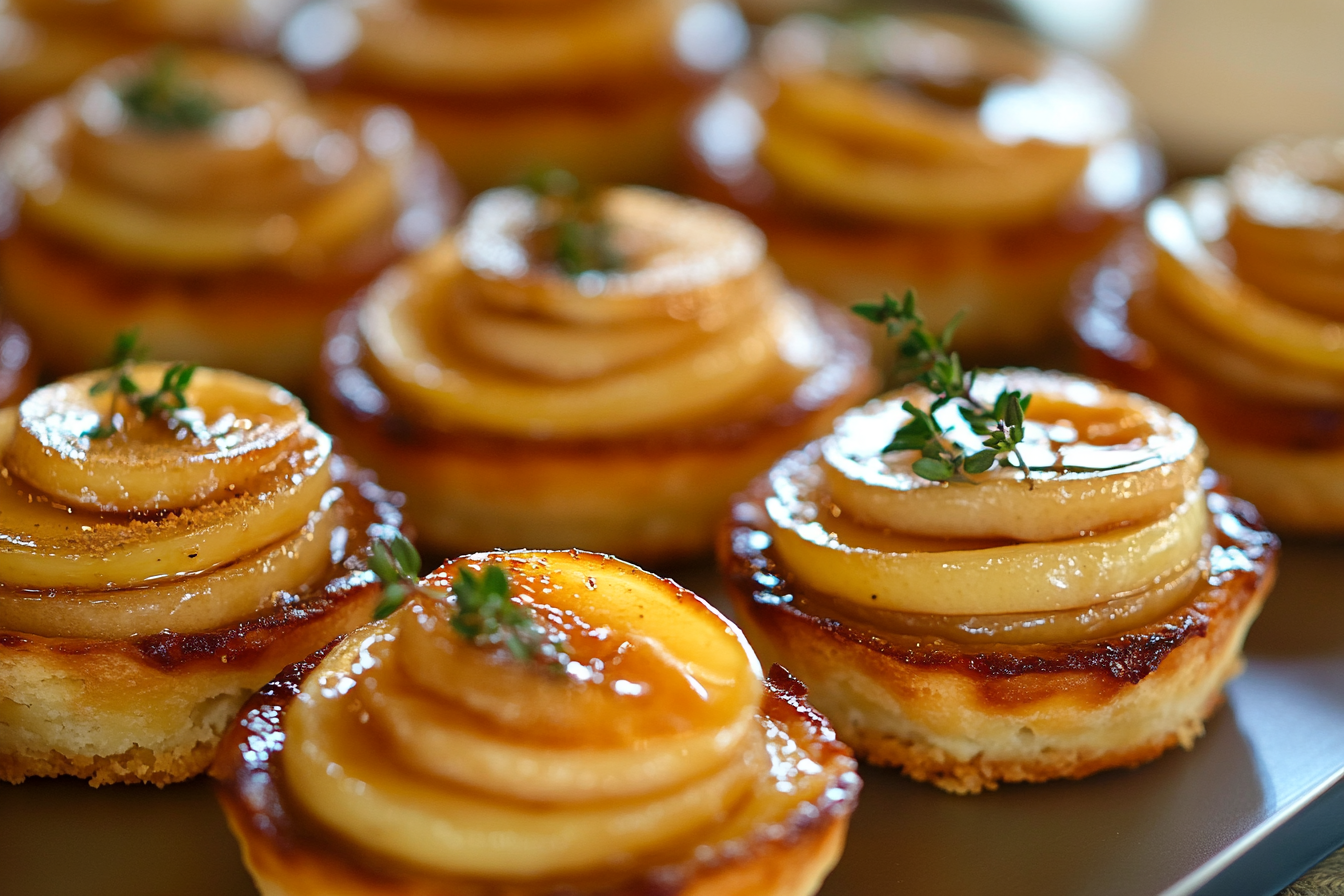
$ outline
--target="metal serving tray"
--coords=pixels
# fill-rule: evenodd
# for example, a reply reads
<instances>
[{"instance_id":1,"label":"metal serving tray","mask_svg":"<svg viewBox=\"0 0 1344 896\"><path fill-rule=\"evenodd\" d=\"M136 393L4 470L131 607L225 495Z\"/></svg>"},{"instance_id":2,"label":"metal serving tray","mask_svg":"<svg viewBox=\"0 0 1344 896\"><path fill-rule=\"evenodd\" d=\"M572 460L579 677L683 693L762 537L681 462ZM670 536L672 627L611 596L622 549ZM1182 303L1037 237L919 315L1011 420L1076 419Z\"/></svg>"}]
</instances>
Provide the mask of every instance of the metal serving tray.
<instances>
[{"instance_id":1,"label":"metal serving tray","mask_svg":"<svg viewBox=\"0 0 1344 896\"><path fill-rule=\"evenodd\" d=\"M1285 548L1280 583L1248 641L1249 665L1193 752L1172 752L1140 770L1107 773L1079 782L1011 786L976 797L953 797L885 770L865 769L866 788L851 828L846 854L822 891L825 896L993 896L1073 894L1159 895L1274 894L1344 840L1344 623L1344 547L1292 542ZM254 893L207 784L201 781L169 788L107 787L96 791L72 781L35 781L16 787L0 784L0 893L4 896L250 896ZM718 598L717 578L709 567L689 567L670 574L708 598Z\"/></svg>"}]
</instances>

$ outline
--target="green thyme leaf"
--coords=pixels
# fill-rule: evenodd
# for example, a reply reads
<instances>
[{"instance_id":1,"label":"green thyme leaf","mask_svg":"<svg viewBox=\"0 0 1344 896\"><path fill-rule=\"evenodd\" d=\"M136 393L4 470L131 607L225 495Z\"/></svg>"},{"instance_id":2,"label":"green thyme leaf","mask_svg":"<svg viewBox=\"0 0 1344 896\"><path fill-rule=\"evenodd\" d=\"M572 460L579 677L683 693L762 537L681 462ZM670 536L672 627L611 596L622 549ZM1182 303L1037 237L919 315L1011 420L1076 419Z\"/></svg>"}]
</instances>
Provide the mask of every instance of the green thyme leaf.
<instances>
[{"instance_id":1,"label":"green thyme leaf","mask_svg":"<svg viewBox=\"0 0 1344 896\"><path fill-rule=\"evenodd\" d=\"M975 398L973 392L979 370L965 370L957 353L951 350L952 339L964 316L958 312L938 335L929 330L917 308L913 290L908 290L899 302L890 294L884 294L881 304L858 304L851 309L866 321L885 326L889 337L898 339L894 376L899 384L921 383L932 395L927 411L907 401L902 408L912 417L911 422L898 429L884 451L919 451L922 456L911 465L915 474L932 482L971 481L967 477L986 473L997 464L1021 468L1030 488L1033 484L1030 468L1019 450L1025 438L1025 412L1031 396L1005 389L990 407ZM982 449L968 454L952 440L937 418L939 410L953 404L971 429L982 441Z\"/></svg>"},{"instance_id":2,"label":"green thyme leaf","mask_svg":"<svg viewBox=\"0 0 1344 896\"><path fill-rule=\"evenodd\" d=\"M210 127L222 110L222 103L205 86L183 74L179 51L167 45L157 51L146 70L121 85L117 93L130 121L143 129L165 133L198 131Z\"/></svg>"},{"instance_id":3,"label":"green thyme leaf","mask_svg":"<svg viewBox=\"0 0 1344 896\"><path fill-rule=\"evenodd\" d=\"M607 273L623 269L626 261L613 244L610 224L603 215L599 195L585 186L571 173L558 169L545 169L532 173L521 183L539 198L544 225L534 235L540 254L549 256L567 276L576 277L589 272Z\"/></svg>"}]
</instances>

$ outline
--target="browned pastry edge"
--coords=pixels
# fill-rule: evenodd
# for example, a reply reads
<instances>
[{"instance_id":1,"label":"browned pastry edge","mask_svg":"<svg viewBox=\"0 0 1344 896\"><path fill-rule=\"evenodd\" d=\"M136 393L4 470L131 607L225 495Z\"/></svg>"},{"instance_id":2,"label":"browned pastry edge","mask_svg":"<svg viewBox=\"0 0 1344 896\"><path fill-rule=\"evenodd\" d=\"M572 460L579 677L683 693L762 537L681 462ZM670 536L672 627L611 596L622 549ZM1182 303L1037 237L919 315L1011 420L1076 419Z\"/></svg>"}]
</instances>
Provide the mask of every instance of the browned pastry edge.
<instances>
[{"instance_id":1,"label":"browned pastry edge","mask_svg":"<svg viewBox=\"0 0 1344 896\"><path fill-rule=\"evenodd\" d=\"M768 675L762 713L770 719L788 724L795 737L803 735L822 746L824 767L836 777L821 799L800 805L786 820L741 840L718 844L705 855L698 854L678 864L658 866L632 882L579 889L572 885L512 885L450 879L395 866L366 855L305 816L287 795L279 759L284 748L284 713L307 677L331 646L288 668L246 704L231 730L226 733L210 773L231 828L240 841L247 864L270 896L320 894L327 896L576 896L579 892L604 896L765 896L776 893L800 896L813 890L798 889L798 881L819 880L837 861L861 785L850 750L837 740L827 720L806 702L806 688L778 665Z\"/></svg>"},{"instance_id":2,"label":"browned pastry edge","mask_svg":"<svg viewBox=\"0 0 1344 896\"><path fill-rule=\"evenodd\" d=\"M356 502L359 533L352 533L350 554L343 566L333 567L331 581L314 595L283 598L272 612L208 632L188 633L166 632L118 640L49 637L0 630L0 661L45 668L60 677L86 677L102 690L85 698L121 700L142 690L146 695L168 693L187 702L194 696L209 698L244 684L249 692L291 661L367 621L382 594L367 575L364 551L375 536L399 529L401 496L379 488L372 474L341 455L333 455L333 482L353 486L350 499ZM0 780L17 783L29 776L71 775L88 778L90 784L143 781L161 786L197 775L206 769L217 745L217 738L160 752L139 746L121 754L102 756L68 755L51 749L0 753ZM199 696L190 691L192 681L203 691ZM0 697L11 687L0 681Z\"/></svg>"},{"instance_id":3,"label":"browned pastry edge","mask_svg":"<svg viewBox=\"0 0 1344 896\"><path fill-rule=\"evenodd\" d=\"M197 776L208 768L216 752L216 743L200 743L187 750L168 754L137 748L115 756L68 756L52 750L44 754L0 755L0 781L19 784L27 777L47 777L70 776L84 778L94 787L117 783L150 783L161 787Z\"/></svg>"},{"instance_id":4,"label":"browned pastry edge","mask_svg":"<svg viewBox=\"0 0 1344 896\"><path fill-rule=\"evenodd\" d=\"M821 658L830 662L827 672L853 674L888 687L895 702L935 699L931 694L959 693L982 713L1010 717L1055 699L1066 699L1080 712L1106 708L1126 690L1189 665L1206 665L1223 679L1196 715L1145 741L1099 752L1044 749L1030 759L997 760L980 755L961 761L931 743L868 731L844 722L835 706L829 708L842 735L861 757L876 764L899 766L908 775L960 794L995 788L1000 780L1033 782L1086 776L1104 769L1137 766L1178 744L1188 748L1203 731L1203 720L1221 703L1220 686L1241 668L1239 657L1218 654L1236 649L1274 583L1279 541L1266 530L1252 505L1227 495L1222 484L1205 474L1217 548L1238 552L1235 561L1218 566L1184 605L1162 620L1106 638L1073 644L1007 645L962 644L941 638L888 633L834 619L815 617L797 606L794 595L809 592L774 555L764 529L766 517L762 503L771 486L763 477L740 497L719 535L719 556L728 591L742 625L759 652L804 666ZM947 690L949 680L963 690Z\"/></svg>"}]
</instances>

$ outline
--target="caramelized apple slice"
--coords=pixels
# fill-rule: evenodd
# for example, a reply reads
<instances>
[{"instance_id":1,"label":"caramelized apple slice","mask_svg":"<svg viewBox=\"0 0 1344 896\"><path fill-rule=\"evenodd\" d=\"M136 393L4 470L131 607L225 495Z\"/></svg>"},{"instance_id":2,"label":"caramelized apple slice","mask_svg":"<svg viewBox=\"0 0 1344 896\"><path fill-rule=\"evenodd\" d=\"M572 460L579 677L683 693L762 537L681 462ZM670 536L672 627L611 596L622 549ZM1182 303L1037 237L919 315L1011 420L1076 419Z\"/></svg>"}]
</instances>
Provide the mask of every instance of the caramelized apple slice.
<instances>
[{"instance_id":1,"label":"caramelized apple slice","mask_svg":"<svg viewBox=\"0 0 1344 896\"><path fill-rule=\"evenodd\" d=\"M1019 469L1001 466L969 483L936 483L916 475L910 466L921 456L915 451L883 452L895 432L912 418L902 407L905 400L927 409L931 396L921 387L911 387L843 415L821 446L826 485L834 505L858 522L911 535L951 539L1001 539L1040 541L1073 538L1164 516L1183 502L1202 470L1205 452L1193 425L1146 398L1059 374L1030 371L1009 371L977 377L973 396L990 407L1005 388L1031 395L1022 455L1033 468L1030 485ZM937 418L967 455L982 449L982 442L952 405L939 410Z\"/></svg>"},{"instance_id":2,"label":"caramelized apple slice","mask_svg":"<svg viewBox=\"0 0 1344 896\"><path fill-rule=\"evenodd\" d=\"M114 405L111 390L91 395L94 385L110 374L106 371L77 375L34 391L19 407L18 428L5 454L6 468L59 502L95 510L126 513L190 507L224 498L273 467L281 455L314 438L303 405L290 393L269 383L229 371L198 368L185 392L189 406L168 423L158 418L143 420L122 402ZM128 374L143 395L159 389L167 365L142 363ZM92 438L89 433L116 414L125 414L125 427L105 438Z\"/></svg>"}]
</instances>

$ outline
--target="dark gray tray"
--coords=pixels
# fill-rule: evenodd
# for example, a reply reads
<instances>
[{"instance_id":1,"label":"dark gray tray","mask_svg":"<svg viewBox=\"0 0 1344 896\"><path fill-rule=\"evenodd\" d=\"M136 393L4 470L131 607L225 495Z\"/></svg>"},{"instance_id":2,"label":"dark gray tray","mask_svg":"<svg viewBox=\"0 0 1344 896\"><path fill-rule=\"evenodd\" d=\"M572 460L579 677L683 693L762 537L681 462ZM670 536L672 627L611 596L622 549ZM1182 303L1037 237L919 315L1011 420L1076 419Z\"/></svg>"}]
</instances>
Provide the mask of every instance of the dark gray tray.
<instances>
[{"instance_id":1,"label":"dark gray tray","mask_svg":"<svg viewBox=\"0 0 1344 896\"><path fill-rule=\"evenodd\" d=\"M1322 544L1290 544L1285 551L1281 579L1248 643L1249 665L1193 752L1174 752L1136 771L1106 773L1084 781L1011 787L977 797L952 797L884 770L865 769L866 786L844 858L825 886L824 896L1120 894L1124 896L1274 894L1344 840L1344 624L1344 547ZM75 782L39 781L15 787L0 784L0 894L11 896L242 896L253 892L207 786L200 782L159 790L113 786L95 791ZM711 569L700 567L673 571L684 584L713 599L719 590Z\"/></svg>"}]
</instances>

